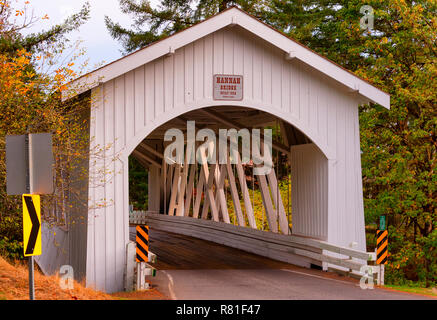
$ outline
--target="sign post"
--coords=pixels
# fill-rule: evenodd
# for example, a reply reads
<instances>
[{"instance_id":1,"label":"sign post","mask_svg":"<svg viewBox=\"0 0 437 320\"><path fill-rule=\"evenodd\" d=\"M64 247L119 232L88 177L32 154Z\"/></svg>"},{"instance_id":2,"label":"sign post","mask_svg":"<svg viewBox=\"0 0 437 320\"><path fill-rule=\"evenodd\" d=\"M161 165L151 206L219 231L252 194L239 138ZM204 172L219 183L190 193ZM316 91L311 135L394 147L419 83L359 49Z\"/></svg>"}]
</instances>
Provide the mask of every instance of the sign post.
<instances>
[{"instance_id":1,"label":"sign post","mask_svg":"<svg viewBox=\"0 0 437 320\"><path fill-rule=\"evenodd\" d=\"M146 270L146 264L149 260L148 261L149 251L149 226L136 226L136 251L137 273L137 290L142 291L140 290L145 290L149 289L149 284L145 282Z\"/></svg>"},{"instance_id":2,"label":"sign post","mask_svg":"<svg viewBox=\"0 0 437 320\"><path fill-rule=\"evenodd\" d=\"M386 230L377 230L377 248L376 250L377 254L376 265L377 263L380 267L379 278L379 283L380 285L384 285L384 274L385 264L387 264L388 258L388 231Z\"/></svg>"},{"instance_id":3,"label":"sign post","mask_svg":"<svg viewBox=\"0 0 437 320\"><path fill-rule=\"evenodd\" d=\"M18 136L6 136L6 173L7 195L22 195L23 205L23 234L24 256L28 258L29 280L29 296L30 300L35 300L34 277L34 256L38 256L42 254L41 234L41 225L40 194L49 194L53 193L53 177L52 168L53 164L52 137L51 133L45 133L41 134L29 134Z\"/></svg>"},{"instance_id":4,"label":"sign post","mask_svg":"<svg viewBox=\"0 0 437 320\"><path fill-rule=\"evenodd\" d=\"M30 300L34 300L35 295L34 282L34 257L42 254L41 234L40 202L40 195L23 195L23 234L24 256L28 257L29 271L29 296Z\"/></svg>"}]
</instances>

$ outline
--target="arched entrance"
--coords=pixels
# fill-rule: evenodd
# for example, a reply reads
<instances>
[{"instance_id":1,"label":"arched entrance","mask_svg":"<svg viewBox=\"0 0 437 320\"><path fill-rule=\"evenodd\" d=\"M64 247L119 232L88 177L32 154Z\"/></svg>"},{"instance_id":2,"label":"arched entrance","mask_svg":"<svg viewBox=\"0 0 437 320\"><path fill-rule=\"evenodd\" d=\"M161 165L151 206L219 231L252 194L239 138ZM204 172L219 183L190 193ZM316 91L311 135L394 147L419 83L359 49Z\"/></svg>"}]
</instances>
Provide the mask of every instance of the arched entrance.
<instances>
[{"instance_id":1,"label":"arched entrance","mask_svg":"<svg viewBox=\"0 0 437 320\"><path fill-rule=\"evenodd\" d=\"M65 99L83 92L91 92L89 181L88 186L88 210L84 214L87 222L86 235L82 229L72 239L87 238L80 250L70 250L76 257L86 256L79 264L85 264L87 285L109 292L122 291L126 257L126 246L129 240L129 199L128 158L133 153L145 156L144 160L154 173L150 175L157 181L165 170L160 171L152 167L163 167L157 154L160 147L149 139L166 124L187 126L183 115L196 116L201 124L202 117L211 120L224 128L254 128L253 124L261 115L244 116L248 109L270 116L278 122L283 140L278 152L289 154L292 178L293 233L322 239L331 244L345 247L356 242L356 249L365 251L365 242L358 112L358 105L372 101L389 108L389 96L368 83L281 34L236 8L232 8L208 20L127 56L75 81ZM244 85L238 89L238 99L216 97L214 78L227 75L239 77ZM152 209L166 213L173 205L162 193L151 189ZM274 177L266 177L270 189L264 192L265 200L274 193ZM182 211L181 202L173 201L180 209L174 208L174 215L193 211L193 207ZM227 222L226 214L211 214L215 218ZM283 227L278 219L279 231L288 229L282 220ZM186 176L188 188L190 172L181 171ZM249 218L246 225L255 224ZM233 118L232 112L241 112ZM187 199L187 192L180 198ZM218 189L222 190L219 178ZM275 197L271 197L273 208Z\"/></svg>"},{"instance_id":2,"label":"arched entrance","mask_svg":"<svg viewBox=\"0 0 437 320\"><path fill-rule=\"evenodd\" d=\"M142 203L138 203L134 210L146 207L148 212L213 220L235 225L285 234L291 234L291 211L292 206L291 195L291 180L305 179L304 167L299 164L298 159L302 157L302 150L312 150L313 157L304 157L309 162L318 162L310 167L322 166L327 159L304 134L285 121L263 111L233 106L220 106L195 110L176 117L157 128L135 148L131 155L148 170L148 202L146 206ZM261 161L255 161L252 148L255 142L250 140L246 155L242 156L242 140L235 160L231 161L231 135L227 134L233 130L235 135L246 132L246 138L250 139L255 129L270 129L274 136L268 153L271 157L270 163L272 168L265 174L259 174L255 168L255 162L261 165ZM311 219L317 216L327 216L326 191L326 186L306 185L305 191L313 195L317 212L307 213L306 219L300 219L299 210L305 210L301 199L297 196L294 205L296 212L295 234L303 234L326 240L326 226L317 226L318 220L322 221L327 219ZM214 140L216 161L205 166L198 164L198 160L188 161L187 140L191 134L195 140L196 131L209 129L215 133ZM164 142L164 135L171 130L180 131L184 136L183 157L185 163L178 164L167 160L164 149L172 142ZM226 136L225 146L217 139L223 131ZM296 172L291 173L292 153L297 155L294 160ZM188 132L191 124L193 132ZM205 142L199 141L197 147ZM322 175L320 180L327 180ZM199 153L192 154L198 158Z\"/></svg>"}]
</instances>

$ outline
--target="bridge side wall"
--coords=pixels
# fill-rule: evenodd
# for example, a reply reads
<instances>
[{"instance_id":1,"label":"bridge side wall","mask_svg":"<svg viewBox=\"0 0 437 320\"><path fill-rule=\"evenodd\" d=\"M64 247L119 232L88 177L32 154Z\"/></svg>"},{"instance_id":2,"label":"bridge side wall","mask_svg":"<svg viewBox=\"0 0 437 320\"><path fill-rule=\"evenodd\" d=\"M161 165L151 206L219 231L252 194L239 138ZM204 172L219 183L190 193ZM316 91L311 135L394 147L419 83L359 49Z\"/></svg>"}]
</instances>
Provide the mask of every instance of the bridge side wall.
<instances>
[{"instance_id":1,"label":"bridge side wall","mask_svg":"<svg viewBox=\"0 0 437 320\"><path fill-rule=\"evenodd\" d=\"M327 240L328 234L327 222L328 220L328 207L327 203L328 189L328 161L314 144L305 144L291 147L291 173L292 189L291 193L292 197L292 234L299 235L309 236L323 240Z\"/></svg>"},{"instance_id":2,"label":"bridge side wall","mask_svg":"<svg viewBox=\"0 0 437 320\"><path fill-rule=\"evenodd\" d=\"M186 112L209 106L233 105L258 109L272 114L288 122L306 134L329 162L329 168L340 168L328 173L328 179L336 177L335 183L327 182L330 188L343 188L342 196L328 192L328 198L337 200L329 202L328 215L340 209L337 220L328 221L327 238L344 243L352 241L349 234L338 236L330 235L336 230L335 224L358 221L363 215L357 178L354 174L354 188L350 188L340 174L341 170L360 173L359 149L349 150L348 138L359 148L357 107L358 98L330 79L323 76L298 60L286 60L282 52L266 44L262 39L237 27L221 30L179 49L173 54L155 60L93 89L93 100L91 114L91 145L89 193L89 209L87 239L87 284L108 292L123 290L123 277L125 262L125 249L128 242L128 157L140 142L155 129L166 122ZM244 76L244 99L237 102L213 101L213 74L235 74ZM351 227L358 232L364 231L364 226L361 222ZM345 220L345 214L356 217Z\"/></svg>"}]
</instances>

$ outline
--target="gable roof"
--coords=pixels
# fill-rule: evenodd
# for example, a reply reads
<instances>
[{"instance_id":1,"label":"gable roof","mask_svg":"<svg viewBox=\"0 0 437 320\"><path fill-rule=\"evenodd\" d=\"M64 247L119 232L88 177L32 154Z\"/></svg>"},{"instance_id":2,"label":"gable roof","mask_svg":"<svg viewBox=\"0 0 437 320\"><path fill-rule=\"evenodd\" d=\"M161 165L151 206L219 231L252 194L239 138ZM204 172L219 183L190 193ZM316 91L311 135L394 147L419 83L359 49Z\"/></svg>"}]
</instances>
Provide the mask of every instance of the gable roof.
<instances>
[{"instance_id":1,"label":"gable roof","mask_svg":"<svg viewBox=\"0 0 437 320\"><path fill-rule=\"evenodd\" d=\"M232 7L224 11L188 28L136 51L85 75L69 83L69 89L64 91L61 100L65 100L96 87L100 84L118 77L147 63L170 53L210 34L231 25L237 25L256 35L272 45L282 50L288 57L298 59L322 73L339 82L351 90L356 92L370 101L381 105L388 109L390 108L390 95L379 89L356 75L285 35L249 14L236 7Z\"/></svg>"}]
</instances>

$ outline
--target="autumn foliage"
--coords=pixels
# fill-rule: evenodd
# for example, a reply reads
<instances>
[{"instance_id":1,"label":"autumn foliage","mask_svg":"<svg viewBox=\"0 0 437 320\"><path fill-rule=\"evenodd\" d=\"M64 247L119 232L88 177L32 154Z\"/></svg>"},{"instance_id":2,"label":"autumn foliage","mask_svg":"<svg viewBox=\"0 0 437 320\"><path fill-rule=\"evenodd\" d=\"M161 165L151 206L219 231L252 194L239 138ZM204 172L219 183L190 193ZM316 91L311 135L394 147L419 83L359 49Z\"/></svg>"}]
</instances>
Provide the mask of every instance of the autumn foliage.
<instances>
[{"instance_id":1,"label":"autumn foliage","mask_svg":"<svg viewBox=\"0 0 437 320\"><path fill-rule=\"evenodd\" d=\"M65 83L77 75L73 69L74 62L69 61L64 65L57 64L57 56L68 47L65 35L87 19L88 11L86 7L75 18L73 23L68 19L62 24L36 34L23 35L23 30L36 23L41 23L43 28L43 22L47 17L39 18L28 15L29 1L22 3L22 8L12 8L10 1L0 1L0 178L0 252L7 257L15 259L22 257L21 220L21 198L6 195L5 136L47 132L53 133L56 175L55 194L45 198L43 212L48 221L55 210L61 218L56 219L58 223L65 215L67 190L69 198L75 195L71 186L75 179L80 179L80 173L73 178L67 173L76 166L89 137L84 132L83 112L87 112L84 106L73 101L61 104L60 95L65 88ZM17 23L15 17L26 16L22 23ZM56 66L53 70L45 66Z\"/></svg>"}]
</instances>

